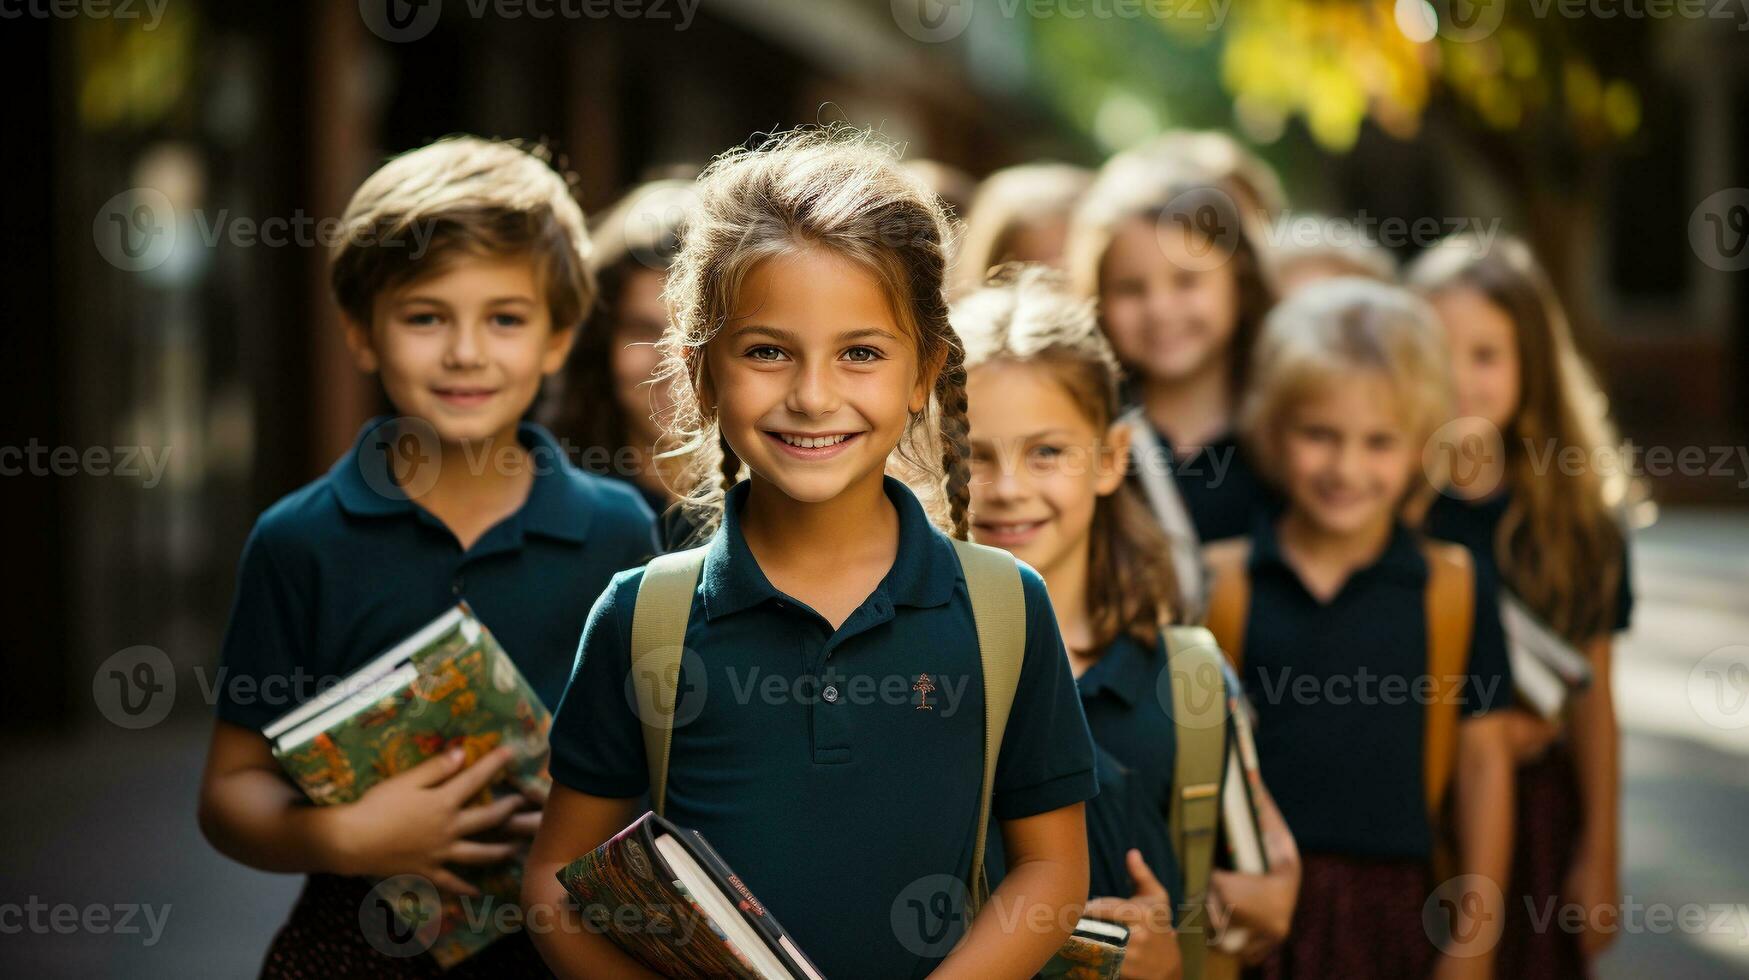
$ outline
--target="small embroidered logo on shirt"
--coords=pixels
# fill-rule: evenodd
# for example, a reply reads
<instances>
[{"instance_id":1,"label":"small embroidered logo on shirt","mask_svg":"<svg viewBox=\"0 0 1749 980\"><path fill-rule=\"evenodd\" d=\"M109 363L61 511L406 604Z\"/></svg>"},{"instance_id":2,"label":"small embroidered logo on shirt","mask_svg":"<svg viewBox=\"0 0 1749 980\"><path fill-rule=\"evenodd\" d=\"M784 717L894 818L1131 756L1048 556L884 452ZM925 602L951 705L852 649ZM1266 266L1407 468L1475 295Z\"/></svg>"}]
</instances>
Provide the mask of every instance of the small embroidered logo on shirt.
<instances>
[{"instance_id":1,"label":"small embroidered logo on shirt","mask_svg":"<svg viewBox=\"0 0 1749 980\"><path fill-rule=\"evenodd\" d=\"M926 672L918 676L911 689L919 693L919 703L915 706L917 710L932 710L933 706L928 701L928 695L936 689L936 685Z\"/></svg>"}]
</instances>

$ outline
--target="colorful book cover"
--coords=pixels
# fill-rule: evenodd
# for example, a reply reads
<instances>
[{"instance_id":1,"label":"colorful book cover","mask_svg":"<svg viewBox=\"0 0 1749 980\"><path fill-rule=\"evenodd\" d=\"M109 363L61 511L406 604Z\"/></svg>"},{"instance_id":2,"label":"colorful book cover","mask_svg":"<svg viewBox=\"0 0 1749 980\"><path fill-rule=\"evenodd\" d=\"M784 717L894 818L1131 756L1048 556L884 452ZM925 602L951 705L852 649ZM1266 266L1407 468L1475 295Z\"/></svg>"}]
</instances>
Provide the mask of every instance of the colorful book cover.
<instances>
[{"instance_id":1,"label":"colorful book cover","mask_svg":"<svg viewBox=\"0 0 1749 980\"><path fill-rule=\"evenodd\" d=\"M462 747L468 765L501 745L512 746L516 754L504 772L505 785L484 791L471 805L490 801L497 794L547 788L548 737L552 716L489 631L463 603L347 679L317 703L300 707L264 729L281 764L315 804L330 805L354 801L373 785L454 747ZM457 897L444 895L441 927L429 953L444 967L451 966L497 939L502 916L476 914L477 925L471 925ZM483 894L473 902L518 903L522 864L515 860L457 871Z\"/></svg>"},{"instance_id":2,"label":"colorful book cover","mask_svg":"<svg viewBox=\"0 0 1749 980\"><path fill-rule=\"evenodd\" d=\"M684 831L649 811L614 837L562 869L557 876L587 920L643 965L665 976L685 980L728 977L743 980L820 977L772 915L696 831ZM696 887L686 885L690 876Z\"/></svg>"}]
</instances>

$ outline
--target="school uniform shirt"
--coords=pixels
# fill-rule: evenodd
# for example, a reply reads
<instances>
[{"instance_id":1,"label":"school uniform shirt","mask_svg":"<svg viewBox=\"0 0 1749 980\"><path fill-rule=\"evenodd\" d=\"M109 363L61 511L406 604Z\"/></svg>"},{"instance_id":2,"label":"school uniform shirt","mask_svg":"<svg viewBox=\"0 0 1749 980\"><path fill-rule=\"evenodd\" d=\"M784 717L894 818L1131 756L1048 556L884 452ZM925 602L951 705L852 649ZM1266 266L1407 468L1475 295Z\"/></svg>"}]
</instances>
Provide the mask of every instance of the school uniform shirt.
<instances>
[{"instance_id":1,"label":"school uniform shirt","mask_svg":"<svg viewBox=\"0 0 1749 980\"><path fill-rule=\"evenodd\" d=\"M631 489L574 468L545 428L526 422L517 431L536 473L524 504L464 551L449 528L397 488L387 461L397 431L386 416L366 423L353 447L322 477L278 501L259 518L244 547L215 690L217 717L256 730L379 655L463 599L488 627L545 704L555 706L569 676L578 633L589 609L615 572L641 564L654 552L653 516Z\"/></svg>"},{"instance_id":2,"label":"school uniform shirt","mask_svg":"<svg viewBox=\"0 0 1749 980\"><path fill-rule=\"evenodd\" d=\"M1185 507L1200 540L1204 543L1246 535L1259 515L1274 515L1279 509L1278 497L1255 468L1234 434L1229 432L1198 448L1189 457L1179 458L1167 435L1156 427L1156 433Z\"/></svg>"},{"instance_id":3,"label":"school uniform shirt","mask_svg":"<svg viewBox=\"0 0 1749 980\"><path fill-rule=\"evenodd\" d=\"M1256 737L1261 773L1303 851L1376 858L1425 859L1432 853L1432 839L1425 807L1423 767L1426 668L1428 644L1425 598L1428 570L1417 536L1401 524L1394 528L1384 551L1372 565L1356 570L1327 604L1314 597L1283 558L1273 521L1256 523L1250 557L1251 595L1244 633L1242 682L1258 714ZM1503 634L1495 603L1477 600L1466 676L1458 688L1460 720L1510 705L1512 693Z\"/></svg>"},{"instance_id":4,"label":"school uniform shirt","mask_svg":"<svg viewBox=\"0 0 1749 980\"><path fill-rule=\"evenodd\" d=\"M887 477L884 490L899 515L898 555L882 582L835 631L816 611L772 587L744 542L739 515L751 485L744 481L727 494L722 524L710 542L688 624L666 786L665 817L704 836L828 977L889 979L927 975L963 930L963 915L934 918L948 879L966 880L972 866L984 744L983 682L975 623L956 553L903 483ZM1021 565L1027 626L1024 660L995 775L992 811L999 820L1024 818L1084 801L1096 793L1092 747L1047 592L1036 571ZM585 795L636 798L649 789L640 720L628 697L629 637L642 570L620 574L593 610L552 732L554 780Z\"/></svg>"},{"instance_id":5,"label":"school uniform shirt","mask_svg":"<svg viewBox=\"0 0 1749 980\"><path fill-rule=\"evenodd\" d=\"M1076 687L1096 748L1099 792L1086 806L1090 867L1089 897L1133 895L1136 886L1126 866L1128 849L1138 848L1148 866L1177 904L1184 893L1182 875L1169 827L1176 763L1176 726L1171 714L1172 678L1163 651L1123 633L1077 678ZM985 863L993 886L1000 882L1006 868L1002 842L993 825Z\"/></svg>"},{"instance_id":6,"label":"school uniform shirt","mask_svg":"<svg viewBox=\"0 0 1749 980\"><path fill-rule=\"evenodd\" d=\"M1491 595L1505 586L1499 567L1497 548L1497 532L1511 502L1509 489L1478 500L1465 500L1441 494L1431 504L1426 519L1426 531L1432 537L1464 545L1476 559L1479 585L1484 584L1489 591L1478 593ZM1627 534L1624 530L1621 557L1621 578L1615 594L1613 632L1622 632L1630 627L1635 598L1631 583L1631 551Z\"/></svg>"}]
</instances>

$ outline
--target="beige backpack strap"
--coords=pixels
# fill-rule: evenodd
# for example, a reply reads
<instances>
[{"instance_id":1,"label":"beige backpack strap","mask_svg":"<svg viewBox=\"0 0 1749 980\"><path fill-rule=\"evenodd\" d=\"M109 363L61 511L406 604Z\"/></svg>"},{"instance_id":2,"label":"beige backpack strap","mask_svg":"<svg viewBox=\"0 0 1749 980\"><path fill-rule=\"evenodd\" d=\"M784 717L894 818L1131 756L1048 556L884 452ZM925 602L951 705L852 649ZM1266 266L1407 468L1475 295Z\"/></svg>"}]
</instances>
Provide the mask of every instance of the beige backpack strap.
<instances>
[{"instance_id":1,"label":"beige backpack strap","mask_svg":"<svg viewBox=\"0 0 1749 980\"><path fill-rule=\"evenodd\" d=\"M1184 977L1202 978L1210 938L1204 905L1211 875L1220 807L1221 779L1226 760L1226 723L1229 704L1220 648L1208 628L1169 625L1162 630L1171 682L1174 720L1177 739L1173 795L1169 815L1170 832L1184 877L1184 895L1172 897L1186 911L1179 928Z\"/></svg>"},{"instance_id":2,"label":"beige backpack strap","mask_svg":"<svg viewBox=\"0 0 1749 980\"><path fill-rule=\"evenodd\" d=\"M985 701L984 754L970 889L969 923L981 909L990 893L984 858L998 756L1024 661L1026 638L1025 597L1016 561L1008 552L955 539L954 544L966 581L979 643Z\"/></svg>"},{"instance_id":3,"label":"beige backpack strap","mask_svg":"<svg viewBox=\"0 0 1749 980\"><path fill-rule=\"evenodd\" d=\"M1425 598L1428 640L1426 673L1435 680L1437 695L1426 710L1424 742L1424 777L1427 809L1437 826L1455 761L1459 707L1455 699L1457 679L1466 673L1474 623L1475 581L1470 554L1460 545L1424 541L1423 552L1429 570Z\"/></svg>"},{"instance_id":4,"label":"beige backpack strap","mask_svg":"<svg viewBox=\"0 0 1749 980\"><path fill-rule=\"evenodd\" d=\"M682 656L691 607L707 549L701 547L655 557L645 568L634 607L631 641L631 674L643 733L652 809L659 815L664 811L666 781Z\"/></svg>"},{"instance_id":5,"label":"beige backpack strap","mask_svg":"<svg viewBox=\"0 0 1749 980\"><path fill-rule=\"evenodd\" d=\"M1243 667L1244 635L1249 608L1250 594L1249 568L1250 542L1240 537L1208 545L1204 552L1211 578L1211 587L1205 624L1236 671Z\"/></svg>"}]
</instances>

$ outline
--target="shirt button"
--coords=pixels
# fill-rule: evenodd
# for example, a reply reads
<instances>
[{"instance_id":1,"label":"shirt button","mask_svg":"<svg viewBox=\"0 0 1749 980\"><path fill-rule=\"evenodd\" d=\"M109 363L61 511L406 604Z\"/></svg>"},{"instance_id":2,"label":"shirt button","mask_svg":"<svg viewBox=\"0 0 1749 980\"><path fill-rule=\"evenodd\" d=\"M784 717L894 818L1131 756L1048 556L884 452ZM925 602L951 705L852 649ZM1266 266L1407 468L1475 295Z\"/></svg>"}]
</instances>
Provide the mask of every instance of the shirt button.
<instances>
[{"instance_id":1,"label":"shirt button","mask_svg":"<svg viewBox=\"0 0 1749 980\"><path fill-rule=\"evenodd\" d=\"M833 703L837 702L839 695L838 689L832 685L827 685L822 692L823 699L829 703Z\"/></svg>"},{"instance_id":2,"label":"shirt button","mask_svg":"<svg viewBox=\"0 0 1749 980\"><path fill-rule=\"evenodd\" d=\"M451 590L453 596L460 596L464 588L464 581L462 576L456 575L452 581Z\"/></svg>"}]
</instances>

